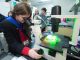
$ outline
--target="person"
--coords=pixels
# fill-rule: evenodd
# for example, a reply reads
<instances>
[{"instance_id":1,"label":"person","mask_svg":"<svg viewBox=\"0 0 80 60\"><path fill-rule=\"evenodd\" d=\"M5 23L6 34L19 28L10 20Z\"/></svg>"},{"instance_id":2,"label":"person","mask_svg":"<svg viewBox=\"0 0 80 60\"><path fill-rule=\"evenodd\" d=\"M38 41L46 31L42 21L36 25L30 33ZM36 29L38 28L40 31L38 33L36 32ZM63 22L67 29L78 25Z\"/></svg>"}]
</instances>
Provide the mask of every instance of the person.
<instances>
[{"instance_id":1,"label":"person","mask_svg":"<svg viewBox=\"0 0 80 60\"><path fill-rule=\"evenodd\" d=\"M44 32L46 30L47 22L47 18L46 13L47 9L46 8L42 8L41 11L40 18L41 16L41 23L42 27L41 28L41 32Z\"/></svg>"},{"instance_id":2,"label":"person","mask_svg":"<svg viewBox=\"0 0 80 60\"><path fill-rule=\"evenodd\" d=\"M3 14L0 13L0 23L6 18ZM0 24L0 33L2 32L2 28Z\"/></svg>"},{"instance_id":3,"label":"person","mask_svg":"<svg viewBox=\"0 0 80 60\"><path fill-rule=\"evenodd\" d=\"M9 11L8 13L8 17L11 16L12 16L12 11Z\"/></svg>"},{"instance_id":4,"label":"person","mask_svg":"<svg viewBox=\"0 0 80 60\"><path fill-rule=\"evenodd\" d=\"M1 23L1 27L2 25L4 35L8 44L8 46L9 52L10 52L15 55L18 56L18 55L23 56L29 57L28 56L32 59L30 60L34 59L38 59L42 57L42 55L39 55L36 51L39 49L37 48L31 48L31 43L30 32L29 27L30 27L28 23L25 22L28 21L29 21L31 16L31 12L32 14L30 6L26 3L19 3L15 6L14 7L14 8L12 12L12 16L10 16L7 18L2 22ZM25 26L27 28L27 32L25 28Z\"/></svg>"},{"instance_id":5,"label":"person","mask_svg":"<svg viewBox=\"0 0 80 60\"><path fill-rule=\"evenodd\" d=\"M0 12L0 22L2 22L6 17L2 14Z\"/></svg>"},{"instance_id":6,"label":"person","mask_svg":"<svg viewBox=\"0 0 80 60\"><path fill-rule=\"evenodd\" d=\"M38 9L35 9L35 13L33 15L33 19L35 20L39 20L38 15L39 17L39 13Z\"/></svg>"}]
</instances>

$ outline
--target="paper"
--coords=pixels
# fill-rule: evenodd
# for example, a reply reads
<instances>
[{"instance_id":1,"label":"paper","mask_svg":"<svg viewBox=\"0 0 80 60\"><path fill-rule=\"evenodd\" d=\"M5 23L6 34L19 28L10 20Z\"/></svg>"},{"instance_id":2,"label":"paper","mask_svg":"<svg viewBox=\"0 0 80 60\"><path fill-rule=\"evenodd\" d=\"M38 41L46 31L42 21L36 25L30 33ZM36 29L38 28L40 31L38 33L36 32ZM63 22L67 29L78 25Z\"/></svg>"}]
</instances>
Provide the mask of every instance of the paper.
<instances>
[{"instance_id":1,"label":"paper","mask_svg":"<svg viewBox=\"0 0 80 60\"><path fill-rule=\"evenodd\" d=\"M10 60L28 60L22 56L18 57L14 57Z\"/></svg>"}]
</instances>

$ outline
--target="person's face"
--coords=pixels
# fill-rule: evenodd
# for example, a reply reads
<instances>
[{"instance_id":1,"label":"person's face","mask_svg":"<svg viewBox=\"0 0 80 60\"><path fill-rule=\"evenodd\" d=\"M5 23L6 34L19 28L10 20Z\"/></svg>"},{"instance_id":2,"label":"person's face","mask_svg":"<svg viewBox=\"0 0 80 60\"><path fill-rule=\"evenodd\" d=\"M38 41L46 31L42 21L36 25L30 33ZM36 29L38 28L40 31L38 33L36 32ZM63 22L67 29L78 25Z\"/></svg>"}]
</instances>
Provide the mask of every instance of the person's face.
<instances>
[{"instance_id":1,"label":"person's face","mask_svg":"<svg viewBox=\"0 0 80 60\"><path fill-rule=\"evenodd\" d=\"M40 13L39 12L38 10L35 10L35 13L36 15Z\"/></svg>"},{"instance_id":2,"label":"person's face","mask_svg":"<svg viewBox=\"0 0 80 60\"><path fill-rule=\"evenodd\" d=\"M26 19L30 17L30 15L17 15L16 18L16 20L20 22L20 23L24 23Z\"/></svg>"},{"instance_id":3,"label":"person's face","mask_svg":"<svg viewBox=\"0 0 80 60\"><path fill-rule=\"evenodd\" d=\"M41 14L44 15L46 15L46 12L43 10L41 10Z\"/></svg>"}]
</instances>

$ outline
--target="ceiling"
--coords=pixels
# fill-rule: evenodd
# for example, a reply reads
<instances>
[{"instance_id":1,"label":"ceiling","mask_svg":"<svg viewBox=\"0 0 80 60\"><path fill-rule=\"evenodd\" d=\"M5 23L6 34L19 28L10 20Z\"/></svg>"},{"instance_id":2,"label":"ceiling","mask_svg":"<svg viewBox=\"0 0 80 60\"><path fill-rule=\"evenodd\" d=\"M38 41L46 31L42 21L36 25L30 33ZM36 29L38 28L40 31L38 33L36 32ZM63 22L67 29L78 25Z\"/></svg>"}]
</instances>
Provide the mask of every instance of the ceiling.
<instances>
[{"instance_id":1,"label":"ceiling","mask_svg":"<svg viewBox=\"0 0 80 60\"><path fill-rule=\"evenodd\" d=\"M37 7L42 5L51 4L54 5L54 4L57 4L60 3L61 5L65 5L63 7L66 7L66 4L68 4L69 2L71 3L74 2L75 4L71 7L70 11L74 11L74 8L77 8L73 6L79 1L79 3L77 4L78 5L77 7L78 7L78 11L80 11L80 5L78 5L78 4L80 4L80 0L68 0L66 1L66 0L48 0L48 1L42 1L42 0L26 0L30 2L31 6L37 6ZM64 4L61 4L62 2L64 2ZM71 4L70 4L71 5ZM69 9L68 9L69 10Z\"/></svg>"},{"instance_id":2,"label":"ceiling","mask_svg":"<svg viewBox=\"0 0 80 60\"><path fill-rule=\"evenodd\" d=\"M28 0L32 3L30 4L34 6L41 5L51 3L53 0L44 1L40 0Z\"/></svg>"}]
</instances>

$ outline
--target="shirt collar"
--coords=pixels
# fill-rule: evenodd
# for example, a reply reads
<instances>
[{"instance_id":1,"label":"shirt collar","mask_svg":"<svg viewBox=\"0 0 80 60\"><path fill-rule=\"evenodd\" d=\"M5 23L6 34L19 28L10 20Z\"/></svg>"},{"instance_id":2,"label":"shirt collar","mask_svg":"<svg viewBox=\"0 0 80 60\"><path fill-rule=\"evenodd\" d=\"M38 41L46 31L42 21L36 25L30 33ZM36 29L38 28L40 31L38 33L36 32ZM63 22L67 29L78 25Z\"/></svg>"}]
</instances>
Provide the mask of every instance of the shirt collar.
<instances>
[{"instance_id":1,"label":"shirt collar","mask_svg":"<svg viewBox=\"0 0 80 60\"><path fill-rule=\"evenodd\" d=\"M22 28L22 24L12 17L11 16L5 19L17 26L17 28Z\"/></svg>"}]
</instances>

